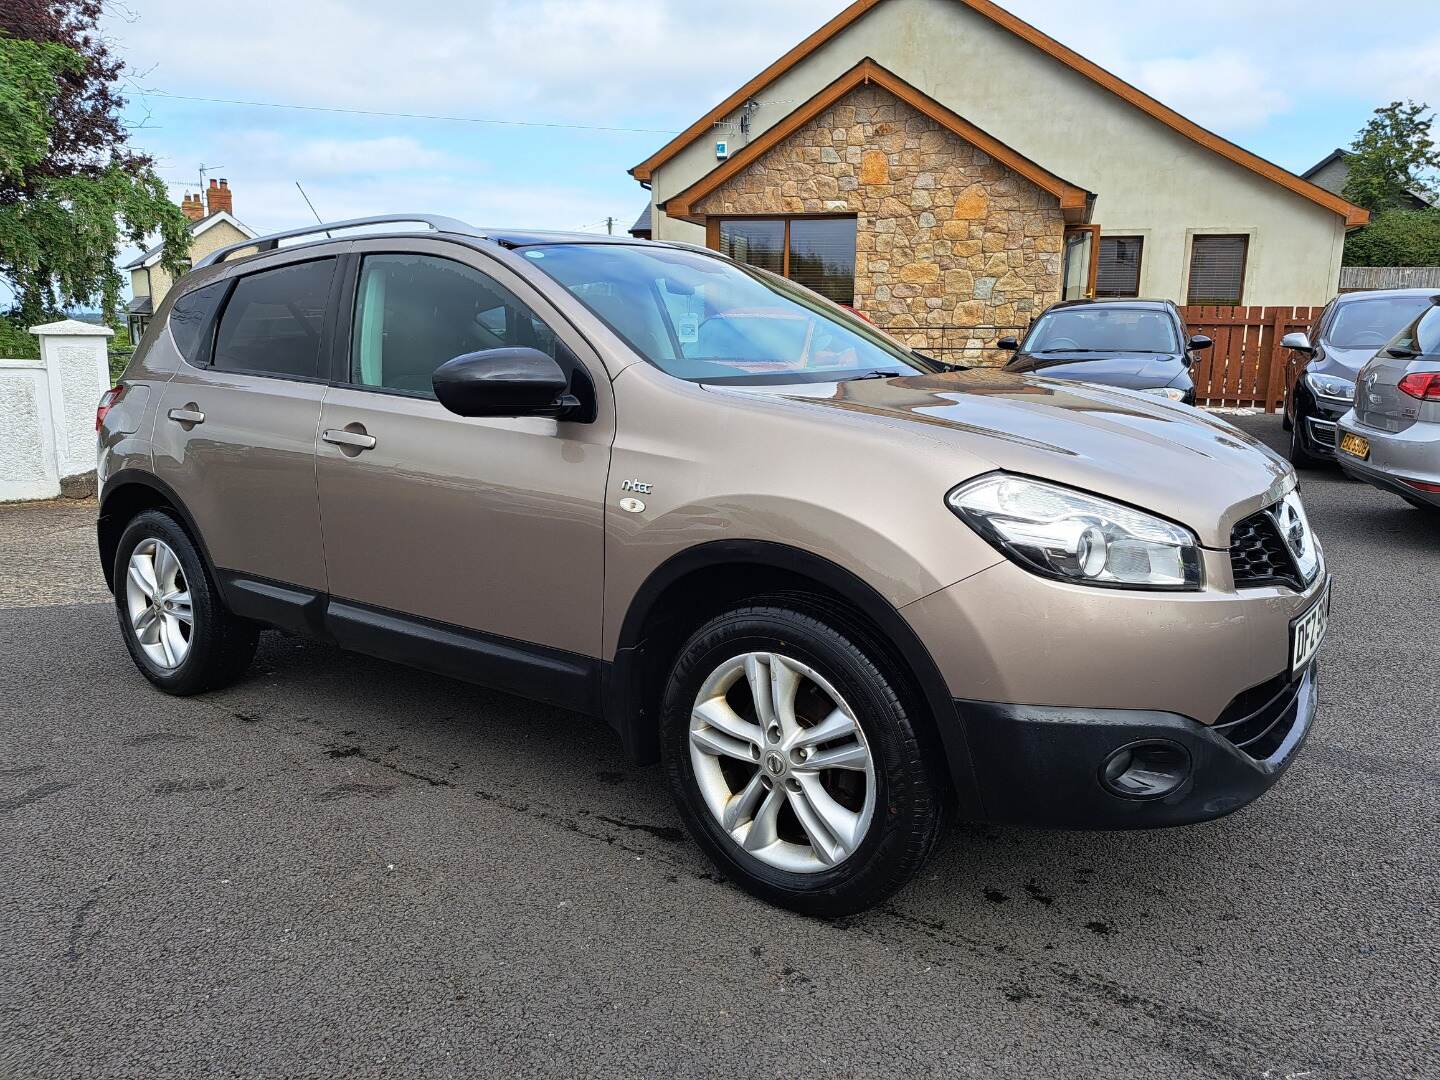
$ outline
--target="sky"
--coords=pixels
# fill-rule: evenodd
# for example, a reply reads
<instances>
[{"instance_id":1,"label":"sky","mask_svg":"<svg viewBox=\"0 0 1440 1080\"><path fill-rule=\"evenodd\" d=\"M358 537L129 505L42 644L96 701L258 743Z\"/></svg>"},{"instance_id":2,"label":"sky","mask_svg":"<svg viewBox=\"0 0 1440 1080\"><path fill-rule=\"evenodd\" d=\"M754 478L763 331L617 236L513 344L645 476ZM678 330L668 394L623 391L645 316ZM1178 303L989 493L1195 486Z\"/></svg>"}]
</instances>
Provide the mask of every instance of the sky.
<instances>
[{"instance_id":1,"label":"sky","mask_svg":"<svg viewBox=\"0 0 1440 1080\"><path fill-rule=\"evenodd\" d=\"M845 0L468 0L287 0L120 0L109 5L103 32L129 67L124 85L133 144L153 155L176 199L198 187L201 166L231 182L236 218L264 233L314 221L296 186L298 180L325 220L399 211L434 211L482 225L604 230L607 216L628 229L648 199L627 171L845 6ZM1424 17L1433 0L1369 0L1359 20L1356 5L1335 0L1214 0L1190 4L1097 0L1077 19L1075 0L1007 0L1012 12L1210 129L1293 171L1301 171L1352 139L1375 107L1406 96L1440 105L1440 20ZM355 109L504 121L497 123L356 115L322 109ZM309 106L308 110L229 104L195 98Z\"/></svg>"}]
</instances>

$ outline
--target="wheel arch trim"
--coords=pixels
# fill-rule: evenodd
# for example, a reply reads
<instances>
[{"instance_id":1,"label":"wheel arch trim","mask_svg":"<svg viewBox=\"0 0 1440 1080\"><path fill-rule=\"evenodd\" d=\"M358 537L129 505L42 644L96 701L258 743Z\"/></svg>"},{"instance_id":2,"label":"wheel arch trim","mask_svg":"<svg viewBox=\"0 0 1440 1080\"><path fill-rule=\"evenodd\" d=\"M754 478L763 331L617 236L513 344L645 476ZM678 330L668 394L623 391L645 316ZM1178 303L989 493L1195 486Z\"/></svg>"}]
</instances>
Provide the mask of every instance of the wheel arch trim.
<instances>
[{"instance_id":1,"label":"wheel arch trim","mask_svg":"<svg viewBox=\"0 0 1440 1080\"><path fill-rule=\"evenodd\" d=\"M100 552L103 572L107 586L113 593L114 588L112 560L105 558L105 532L108 506L120 490L136 487L147 488L159 495L174 511L197 548L212 580L218 581L219 577L205 541L192 514L174 488L153 474L137 468L128 468L117 471L106 480L100 492L97 519L97 542Z\"/></svg>"},{"instance_id":2,"label":"wheel arch trim","mask_svg":"<svg viewBox=\"0 0 1440 1080\"><path fill-rule=\"evenodd\" d=\"M904 617L881 593L850 570L820 555L779 542L739 539L710 541L676 553L653 570L633 595L621 623L614 659L604 669L603 703L606 720L618 732L628 754L640 761L655 760L659 718L646 717L643 710L644 668L640 654L644 647L644 629L665 592L689 575L709 569L748 566L777 570L812 580L850 603L890 642L922 694L944 749L962 815L970 819L984 817L962 715L957 711L954 699L930 652Z\"/></svg>"}]
</instances>

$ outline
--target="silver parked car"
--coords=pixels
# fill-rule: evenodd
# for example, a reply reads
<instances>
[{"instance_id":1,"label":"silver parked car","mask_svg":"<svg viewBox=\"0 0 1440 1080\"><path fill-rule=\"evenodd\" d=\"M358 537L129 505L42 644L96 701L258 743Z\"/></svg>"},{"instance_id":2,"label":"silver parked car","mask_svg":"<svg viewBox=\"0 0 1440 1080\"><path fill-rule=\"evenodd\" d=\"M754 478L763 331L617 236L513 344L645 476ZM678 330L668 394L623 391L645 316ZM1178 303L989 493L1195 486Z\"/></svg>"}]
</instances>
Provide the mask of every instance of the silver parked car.
<instances>
[{"instance_id":1,"label":"silver parked car","mask_svg":"<svg viewBox=\"0 0 1440 1080\"><path fill-rule=\"evenodd\" d=\"M1440 296L1436 296L1430 306L1362 369L1357 380L1354 408L1340 419L1337 461L1347 473L1395 494L1419 509L1440 509Z\"/></svg>"}]
</instances>

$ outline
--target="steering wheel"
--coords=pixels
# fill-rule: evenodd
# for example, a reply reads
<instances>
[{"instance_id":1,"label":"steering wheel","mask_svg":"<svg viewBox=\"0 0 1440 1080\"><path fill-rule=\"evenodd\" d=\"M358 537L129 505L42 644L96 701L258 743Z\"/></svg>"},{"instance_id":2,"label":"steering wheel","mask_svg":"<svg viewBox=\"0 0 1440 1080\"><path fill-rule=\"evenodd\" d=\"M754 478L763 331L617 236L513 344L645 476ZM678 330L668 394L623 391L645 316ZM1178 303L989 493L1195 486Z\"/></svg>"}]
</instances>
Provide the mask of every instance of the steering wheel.
<instances>
[{"instance_id":1,"label":"steering wheel","mask_svg":"<svg viewBox=\"0 0 1440 1080\"><path fill-rule=\"evenodd\" d=\"M1374 344L1377 348L1386 344L1390 339L1378 331L1366 330L1357 333L1353 340L1356 345L1363 345Z\"/></svg>"}]
</instances>

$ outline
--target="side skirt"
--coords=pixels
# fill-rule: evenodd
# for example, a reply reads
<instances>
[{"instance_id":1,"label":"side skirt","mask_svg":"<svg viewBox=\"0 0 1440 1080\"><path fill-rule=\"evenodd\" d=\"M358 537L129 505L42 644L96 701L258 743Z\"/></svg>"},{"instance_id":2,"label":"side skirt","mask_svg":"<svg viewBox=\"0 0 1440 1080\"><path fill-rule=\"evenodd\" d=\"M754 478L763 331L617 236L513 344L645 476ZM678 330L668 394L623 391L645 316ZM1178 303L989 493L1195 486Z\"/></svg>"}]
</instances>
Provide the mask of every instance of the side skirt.
<instances>
[{"instance_id":1,"label":"side skirt","mask_svg":"<svg viewBox=\"0 0 1440 1080\"><path fill-rule=\"evenodd\" d=\"M589 715L600 715L600 689L607 664L596 658L420 618L333 597L304 588L221 570L217 574L228 607L236 614L279 629L327 640L345 649L447 676Z\"/></svg>"}]
</instances>

